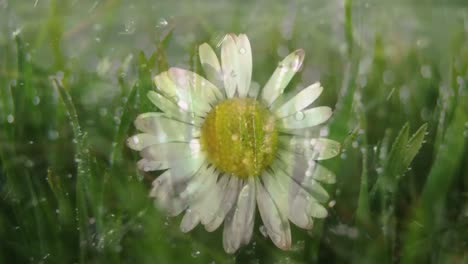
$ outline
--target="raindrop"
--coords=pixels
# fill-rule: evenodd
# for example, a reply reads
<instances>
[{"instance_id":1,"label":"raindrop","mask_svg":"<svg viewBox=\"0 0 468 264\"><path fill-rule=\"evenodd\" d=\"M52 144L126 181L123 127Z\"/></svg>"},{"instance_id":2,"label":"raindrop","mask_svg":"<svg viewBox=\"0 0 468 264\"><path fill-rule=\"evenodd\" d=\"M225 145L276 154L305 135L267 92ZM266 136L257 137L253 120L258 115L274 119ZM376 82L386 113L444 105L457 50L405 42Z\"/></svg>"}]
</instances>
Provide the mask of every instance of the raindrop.
<instances>
[{"instance_id":1,"label":"raindrop","mask_svg":"<svg viewBox=\"0 0 468 264\"><path fill-rule=\"evenodd\" d=\"M28 159L25 161L25 166L31 168L34 166L34 162L32 160Z\"/></svg>"},{"instance_id":2,"label":"raindrop","mask_svg":"<svg viewBox=\"0 0 468 264\"><path fill-rule=\"evenodd\" d=\"M134 136L133 135L132 140L135 145L139 144L139 138L136 136Z\"/></svg>"},{"instance_id":3,"label":"raindrop","mask_svg":"<svg viewBox=\"0 0 468 264\"><path fill-rule=\"evenodd\" d=\"M200 251L196 250L192 252L191 255L194 259L195 258L199 256L200 255Z\"/></svg>"},{"instance_id":4,"label":"raindrop","mask_svg":"<svg viewBox=\"0 0 468 264\"><path fill-rule=\"evenodd\" d=\"M386 70L383 75L383 80L386 85L388 85L392 84L395 78L395 77L392 71L388 70Z\"/></svg>"},{"instance_id":5,"label":"raindrop","mask_svg":"<svg viewBox=\"0 0 468 264\"><path fill-rule=\"evenodd\" d=\"M100 116L105 117L108 113L108 112L107 108L103 107L102 106L99 110L99 112Z\"/></svg>"},{"instance_id":6,"label":"raindrop","mask_svg":"<svg viewBox=\"0 0 468 264\"><path fill-rule=\"evenodd\" d=\"M378 167L377 169L376 167L376 171L378 174L382 174L383 172L383 168L382 167Z\"/></svg>"},{"instance_id":7,"label":"raindrop","mask_svg":"<svg viewBox=\"0 0 468 264\"><path fill-rule=\"evenodd\" d=\"M11 124L12 123L13 123L15 119L13 115L11 114L10 113L7 117L7 122Z\"/></svg>"},{"instance_id":8,"label":"raindrop","mask_svg":"<svg viewBox=\"0 0 468 264\"><path fill-rule=\"evenodd\" d=\"M347 154L343 152L340 157L340 158L344 160L347 159Z\"/></svg>"},{"instance_id":9,"label":"raindrop","mask_svg":"<svg viewBox=\"0 0 468 264\"><path fill-rule=\"evenodd\" d=\"M33 99L33 104L37 106L40 102L41 101L39 96L35 96Z\"/></svg>"},{"instance_id":10,"label":"raindrop","mask_svg":"<svg viewBox=\"0 0 468 264\"><path fill-rule=\"evenodd\" d=\"M15 30L12 34L13 37L15 37L19 35L21 33L22 29L23 28L19 28Z\"/></svg>"},{"instance_id":11,"label":"raindrop","mask_svg":"<svg viewBox=\"0 0 468 264\"><path fill-rule=\"evenodd\" d=\"M295 119L299 121L303 120L305 118L305 114L301 111L297 112L296 112L294 116Z\"/></svg>"},{"instance_id":12,"label":"raindrop","mask_svg":"<svg viewBox=\"0 0 468 264\"><path fill-rule=\"evenodd\" d=\"M168 25L168 21L166 19L162 18L161 19L160 18L156 27L160 28L165 27Z\"/></svg>"},{"instance_id":13,"label":"raindrop","mask_svg":"<svg viewBox=\"0 0 468 264\"><path fill-rule=\"evenodd\" d=\"M51 140L56 140L58 138L59 134L56 130L49 130L48 133L48 138Z\"/></svg>"},{"instance_id":14,"label":"raindrop","mask_svg":"<svg viewBox=\"0 0 468 264\"><path fill-rule=\"evenodd\" d=\"M185 102L183 101L179 101L177 105L182 109L184 110L188 110L189 109L189 105Z\"/></svg>"},{"instance_id":15,"label":"raindrop","mask_svg":"<svg viewBox=\"0 0 468 264\"><path fill-rule=\"evenodd\" d=\"M422 76L426 79L427 79L431 78L432 74L430 66L426 65L425 65L421 67L420 71Z\"/></svg>"},{"instance_id":16,"label":"raindrop","mask_svg":"<svg viewBox=\"0 0 468 264\"><path fill-rule=\"evenodd\" d=\"M329 135L329 131L328 127L324 127L320 129L320 136L323 137L327 137Z\"/></svg>"},{"instance_id":17,"label":"raindrop","mask_svg":"<svg viewBox=\"0 0 468 264\"><path fill-rule=\"evenodd\" d=\"M246 49L244 48L240 48L239 51L240 54L245 54L246 53Z\"/></svg>"}]
</instances>

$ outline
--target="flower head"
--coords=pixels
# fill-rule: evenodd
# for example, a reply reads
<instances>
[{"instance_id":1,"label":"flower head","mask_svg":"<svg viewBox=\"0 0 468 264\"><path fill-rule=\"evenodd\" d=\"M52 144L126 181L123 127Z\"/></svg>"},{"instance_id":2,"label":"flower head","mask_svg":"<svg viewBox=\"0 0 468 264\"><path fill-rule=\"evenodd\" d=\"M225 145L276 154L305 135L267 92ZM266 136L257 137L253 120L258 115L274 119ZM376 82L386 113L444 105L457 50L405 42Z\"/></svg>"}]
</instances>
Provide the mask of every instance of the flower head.
<instances>
[{"instance_id":1,"label":"flower head","mask_svg":"<svg viewBox=\"0 0 468 264\"><path fill-rule=\"evenodd\" d=\"M140 114L135 121L135 126L141 133L130 137L127 142L129 147L140 152L142 158L137 165L143 171L165 170L154 182L150 195L155 198L157 204L173 216L185 212L180 228L184 232L188 232L201 223L207 231L214 231L224 222L223 242L226 252L231 253L250 241L253 233L255 212L257 207L268 235L276 246L287 250L291 245L290 221L299 227L306 229L312 228L314 218L325 218L328 211L321 205L330 198L321 183L335 183L335 175L316 161L334 157L339 153L340 143L331 140L314 136L312 128L327 121L333 113L329 107L309 107L324 90L319 83L312 84L289 99L282 93L295 73L300 70L304 59L304 50L298 50L287 56L279 65L260 93L251 87L252 61L251 47L247 36L229 34L224 38L221 48L221 63L209 44L202 44L199 48L200 59L206 75L206 79L193 72L173 67L153 78L158 90L149 92L148 97L162 112Z\"/></svg>"}]
</instances>

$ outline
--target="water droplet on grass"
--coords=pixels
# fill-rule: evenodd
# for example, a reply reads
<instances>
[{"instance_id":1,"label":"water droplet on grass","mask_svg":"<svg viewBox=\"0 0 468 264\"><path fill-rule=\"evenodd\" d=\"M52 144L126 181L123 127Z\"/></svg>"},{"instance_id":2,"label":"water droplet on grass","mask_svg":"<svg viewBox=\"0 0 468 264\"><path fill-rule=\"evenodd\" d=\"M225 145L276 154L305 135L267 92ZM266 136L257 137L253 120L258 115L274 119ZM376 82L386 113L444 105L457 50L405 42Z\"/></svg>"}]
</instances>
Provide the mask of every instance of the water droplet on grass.
<instances>
[{"instance_id":1,"label":"water droplet on grass","mask_svg":"<svg viewBox=\"0 0 468 264\"><path fill-rule=\"evenodd\" d=\"M169 24L167 20L163 18L161 18L161 20L160 18L156 27L160 28L165 27Z\"/></svg>"},{"instance_id":2,"label":"water droplet on grass","mask_svg":"<svg viewBox=\"0 0 468 264\"><path fill-rule=\"evenodd\" d=\"M37 106L38 104L39 106L40 101L41 101L39 96L35 96L33 99L33 104Z\"/></svg>"},{"instance_id":3,"label":"water droplet on grass","mask_svg":"<svg viewBox=\"0 0 468 264\"><path fill-rule=\"evenodd\" d=\"M11 114L10 113L7 117L7 122L11 124L12 123L13 123L15 119L13 115Z\"/></svg>"}]
</instances>

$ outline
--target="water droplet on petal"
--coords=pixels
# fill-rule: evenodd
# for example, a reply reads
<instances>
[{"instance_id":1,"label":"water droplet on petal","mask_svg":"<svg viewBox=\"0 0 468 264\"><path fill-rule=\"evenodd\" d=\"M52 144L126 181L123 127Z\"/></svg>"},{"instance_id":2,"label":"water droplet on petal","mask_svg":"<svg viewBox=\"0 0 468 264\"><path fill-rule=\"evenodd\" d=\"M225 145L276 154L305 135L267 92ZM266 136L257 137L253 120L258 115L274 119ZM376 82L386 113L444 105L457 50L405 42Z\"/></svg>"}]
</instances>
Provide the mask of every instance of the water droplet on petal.
<instances>
[{"instance_id":1,"label":"water droplet on petal","mask_svg":"<svg viewBox=\"0 0 468 264\"><path fill-rule=\"evenodd\" d=\"M305 114L301 111L300 112L296 112L294 116L295 119L299 121L304 119L305 118Z\"/></svg>"},{"instance_id":2,"label":"water droplet on petal","mask_svg":"<svg viewBox=\"0 0 468 264\"><path fill-rule=\"evenodd\" d=\"M240 48L239 51L240 54L245 54L246 53L246 49L244 48Z\"/></svg>"},{"instance_id":3,"label":"water droplet on petal","mask_svg":"<svg viewBox=\"0 0 468 264\"><path fill-rule=\"evenodd\" d=\"M11 114L10 113L7 117L7 122L11 124L12 123L13 123L15 119L13 115Z\"/></svg>"}]
</instances>

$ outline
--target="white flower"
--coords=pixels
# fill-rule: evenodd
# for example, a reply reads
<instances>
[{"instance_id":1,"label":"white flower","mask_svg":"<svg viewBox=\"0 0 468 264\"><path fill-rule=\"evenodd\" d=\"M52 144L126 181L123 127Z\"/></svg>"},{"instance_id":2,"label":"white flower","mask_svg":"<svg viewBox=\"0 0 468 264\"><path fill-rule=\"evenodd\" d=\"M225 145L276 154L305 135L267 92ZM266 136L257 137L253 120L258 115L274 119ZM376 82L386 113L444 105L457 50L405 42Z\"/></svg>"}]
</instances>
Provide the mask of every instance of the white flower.
<instances>
[{"instance_id":1,"label":"white flower","mask_svg":"<svg viewBox=\"0 0 468 264\"><path fill-rule=\"evenodd\" d=\"M127 142L129 147L140 152L142 157L137 166L144 171L165 170L154 182L150 195L155 198L156 204L173 216L185 212L180 228L187 233L200 223L210 232L216 230L224 221L223 244L226 252L233 253L242 245L248 244L253 234L255 212L257 205L267 233L275 245L282 249L288 249L291 245L290 221L299 227L306 229L312 228L314 218L325 218L328 212L322 205L330 198L321 183L335 183L335 175L316 161L334 157L339 153L340 143L331 140L318 137L316 126L328 120L333 112L329 107L308 108L324 90L319 83L312 84L294 96L286 98L283 91L296 72L301 68L304 58L304 50L298 50L287 56L279 65L260 93L251 86L252 58L250 43L246 35L229 34L222 41L220 62L212 48L206 43L199 47L200 60L206 75L206 79L193 72L178 68L173 68L161 73L154 78L158 90L149 92L148 97L162 112L144 113L137 117L134 124L141 133L130 137Z\"/></svg>"}]
</instances>

